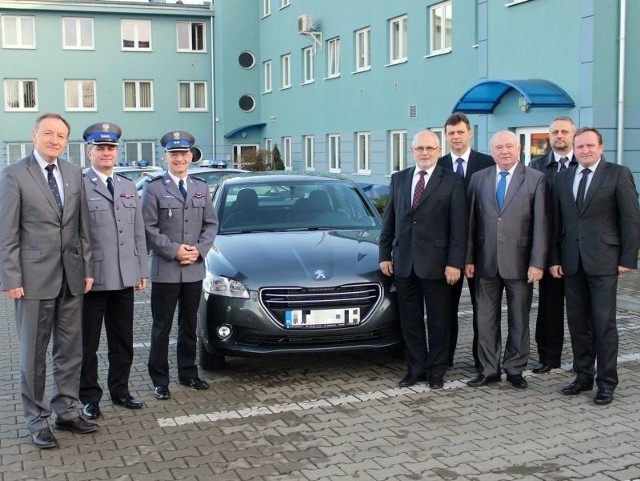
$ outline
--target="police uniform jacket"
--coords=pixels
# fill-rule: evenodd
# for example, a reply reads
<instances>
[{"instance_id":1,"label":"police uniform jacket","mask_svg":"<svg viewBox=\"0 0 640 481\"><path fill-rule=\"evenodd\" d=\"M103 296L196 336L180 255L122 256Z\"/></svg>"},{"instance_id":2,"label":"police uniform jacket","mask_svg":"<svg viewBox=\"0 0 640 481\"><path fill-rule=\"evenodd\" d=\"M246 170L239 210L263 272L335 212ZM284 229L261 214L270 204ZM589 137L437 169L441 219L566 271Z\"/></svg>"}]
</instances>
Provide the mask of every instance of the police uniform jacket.
<instances>
[{"instance_id":1,"label":"police uniform jacket","mask_svg":"<svg viewBox=\"0 0 640 481\"><path fill-rule=\"evenodd\" d=\"M143 277L148 277L148 262L143 219L135 185L131 180L117 174L113 175L114 195L112 196L104 183L93 169L87 169L84 174L84 182L89 210L89 224L93 249L94 277L93 291L119 290L124 288L137 286Z\"/></svg>"},{"instance_id":2,"label":"police uniform jacket","mask_svg":"<svg viewBox=\"0 0 640 481\"><path fill-rule=\"evenodd\" d=\"M205 278L205 265L204 260L213 244L218 225L218 219L214 210L207 183L200 178L188 176L186 181L188 194L185 200L168 172L151 180L145 188L142 200L142 207L147 243L151 256L150 281L155 282L174 283L195 282ZM182 266L176 257L181 244L194 245L200 253L200 257L195 263Z\"/></svg>"}]
</instances>

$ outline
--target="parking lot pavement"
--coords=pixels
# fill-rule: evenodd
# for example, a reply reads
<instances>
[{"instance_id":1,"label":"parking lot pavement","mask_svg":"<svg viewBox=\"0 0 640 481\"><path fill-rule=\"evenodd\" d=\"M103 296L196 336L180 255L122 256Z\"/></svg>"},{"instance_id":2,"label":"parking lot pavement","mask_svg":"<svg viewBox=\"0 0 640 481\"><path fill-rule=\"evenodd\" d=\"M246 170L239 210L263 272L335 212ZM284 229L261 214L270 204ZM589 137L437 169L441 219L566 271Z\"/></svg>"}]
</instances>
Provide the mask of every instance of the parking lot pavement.
<instances>
[{"instance_id":1,"label":"parking lot pavement","mask_svg":"<svg viewBox=\"0 0 640 481\"><path fill-rule=\"evenodd\" d=\"M628 480L640 478L640 309L633 310L640 290L640 275L636 271L621 281L619 386L612 405L601 407L592 404L593 392L567 398L557 392L572 379L570 345L565 338L564 367L543 376L525 372L530 388L516 391L505 381L491 387L471 389L463 383L475 375L471 355L470 303L463 297L458 354L443 391L432 391L423 385L402 389L396 387L405 370L399 354L371 354L307 356L284 356L268 359L230 359L225 371L200 373L212 385L208 391L192 391L177 384L173 365L172 399L165 401L154 400L146 368L150 324L149 293L138 295L136 306L135 358L131 379L132 394L146 401L145 409L133 411L118 407L103 398L99 432L87 435L57 432L61 448L41 451L33 446L23 425L19 391L19 345L15 334L12 303L0 300L0 334L4 344L0 356L0 481L19 480L270 480L363 480ZM101 380L106 379L106 342L101 343ZM175 362L175 344L169 358ZM532 365L536 357L532 344Z\"/></svg>"}]
</instances>

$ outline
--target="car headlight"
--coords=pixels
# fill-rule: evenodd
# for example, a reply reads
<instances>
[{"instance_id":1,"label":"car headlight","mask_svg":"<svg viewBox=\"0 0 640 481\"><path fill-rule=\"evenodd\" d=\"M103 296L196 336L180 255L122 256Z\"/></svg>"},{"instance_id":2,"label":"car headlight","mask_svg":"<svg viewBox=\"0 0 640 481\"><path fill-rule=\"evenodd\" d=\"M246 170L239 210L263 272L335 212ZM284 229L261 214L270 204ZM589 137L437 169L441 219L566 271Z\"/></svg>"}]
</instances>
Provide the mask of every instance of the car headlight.
<instances>
[{"instance_id":1,"label":"car headlight","mask_svg":"<svg viewBox=\"0 0 640 481\"><path fill-rule=\"evenodd\" d=\"M205 297L211 294L235 298L242 298L249 299L249 293L245 287L241 282L222 276L217 276L208 272L203 282L203 290L205 293Z\"/></svg>"}]
</instances>

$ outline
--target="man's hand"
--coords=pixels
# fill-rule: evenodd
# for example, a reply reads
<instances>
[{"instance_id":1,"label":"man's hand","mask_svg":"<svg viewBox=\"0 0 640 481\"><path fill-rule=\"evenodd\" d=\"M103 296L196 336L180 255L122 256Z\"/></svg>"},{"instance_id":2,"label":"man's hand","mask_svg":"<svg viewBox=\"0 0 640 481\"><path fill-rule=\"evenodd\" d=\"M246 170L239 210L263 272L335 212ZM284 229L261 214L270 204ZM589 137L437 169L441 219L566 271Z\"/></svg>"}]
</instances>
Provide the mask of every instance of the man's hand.
<instances>
[{"instance_id":1,"label":"man's hand","mask_svg":"<svg viewBox=\"0 0 640 481\"><path fill-rule=\"evenodd\" d=\"M445 268L445 277L448 284L451 285L455 284L460 279L461 275L461 269L455 267L447 266Z\"/></svg>"},{"instance_id":2,"label":"man's hand","mask_svg":"<svg viewBox=\"0 0 640 481\"><path fill-rule=\"evenodd\" d=\"M134 289L140 291L145 289L147 284L147 278L141 278L138 284Z\"/></svg>"},{"instance_id":3,"label":"man's hand","mask_svg":"<svg viewBox=\"0 0 640 481\"><path fill-rule=\"evenodd\" d=\"M393 265L392 261L383 261L379 263L380 269L383 274L389 277L393 275Z\"/></svg>"},{"instance_id":4,"label":"man's hand","mask_svg":"<svg viewBox=\"0 0 640 481\"><path fill-rule=\"evenodd\" d=\"M187 244L181 244L177 254L176 253L176 258L180 263L182 265L188 265L192 264L197 261L200 255L199 251L197 250L195 246L185 245Z\"/></svg>"},{"instance_id":5,"label":"man's hand","mask_svg":"<svg viewBox=\"0 0 640 481\"><path fill-rule=\"evenodd\" d=\"M626 267L620 266L618 266L618 271L619 275L627 274L627 273L631 272L632 269Z\"/></svg>"},{"instance_id":6,"label":"man's hand","mask_svg":"<svg viewBox=\"0 0 640 481\"><path fill-rule=\"evenodd\" d=\"M92 278L85 278L84 281L85 286L84 291L84 293L86 293L90 291L93 285L94 281L94 279Z\"/></svg>"},{"instance_id":7,"label":"man's hand","mask_svg":"<svg viewBox=\"0 0 640 481\"><path fill-rule=\"evenodd\" d=\"M473 264L466 264L465 267L465 276L468 278L473 278L475 273L475 265Z\"/></svg>"},{"instance_id":8,"label":"man's hand","mask_svg":"<svg viewBox=\"0 0 640 481\"><path fill-rule=\"evenodd\" d=\"M7 298L12 299L19 299L23 297L24 295L24 289L23 287L19 287L17 288L16 288L4 291L4 294Z\"/></svg>"},{"instance_id":9,"label":"man's hand","mask_svg":"<svg viewBox=\"0 0 640 481\"><path fill-rule=\"evenodd\" d=\"M530 266L528 270L528 283L533 283L540 280L543 276L544 272L544 269L532 266Z\"/></svg>"},{"instance_id":10,"label":"man's hand","mask_svg":"<svg viewBox=\"0 0 640 481\"><path fill-rule=\"evenodd\" d=\"M549 271L551 275L555 278L559 279L563 277L563 271L561 265L554 265L549 267Z\"/></svg>"}]
</instances>

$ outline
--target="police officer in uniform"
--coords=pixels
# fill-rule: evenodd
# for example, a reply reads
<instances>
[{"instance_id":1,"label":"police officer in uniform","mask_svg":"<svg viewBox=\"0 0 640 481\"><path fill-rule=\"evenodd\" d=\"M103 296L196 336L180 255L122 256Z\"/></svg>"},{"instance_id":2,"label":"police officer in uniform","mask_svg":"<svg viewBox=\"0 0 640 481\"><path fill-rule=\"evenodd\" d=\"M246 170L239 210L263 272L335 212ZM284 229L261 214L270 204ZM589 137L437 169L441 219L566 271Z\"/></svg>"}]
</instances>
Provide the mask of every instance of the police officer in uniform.
<instances>
[{"instance_id":1,"label":"police officer in uniform","mask_svg":"<svg viewBox=\"0 0 640 481\"><path fill-rule=\"evenodd\" d=\"M83 137L87 144L87 153L92 165L84 173L84 184L89 206L90 218L89 227L93 249L94 283L92 289L85 295L83 307L83 356L79 398L84 405L83 412L88 419L96 419L100 414L99 405L103 392L98 380L98 361L97 356L103 321L107 337L109 366L107 384L112 402L130 409L143 408L143 403L129 395L129 378L133 357L133 334L134 290L143 290L147 284L148 270L144 225L135 185L132 181L113 172L118 159L118 141L121 135L121 128L113 123L104 122L91 125L84 130Z\"/></svg>"},{"instance_id":2,"label":"police officer in uniform","mask_svg":"<svg viewBox=\"0 0 640 481\"><path fill-rule=\"evenodd\" d=\"M194 389L208 389L208 384L198 377L198 371L195 362L197 345L196 340L197 314L205 271L204 259L212 246L218 228L218 219L213 207L207 183L203 179L187 175L192 158L191 148L195 141L193 135L183 131L174 131L164 135L160 141L165 150L164 159L169 171L150 181L143 192L142 206L147 242L151 256L151 267L150 278L152 282L151 305L153 321L148 369L154 385L154 396L158 399L170 399L169 382L168 345L175 310L178 305L178 330L177 349L178 383Z\"/></svg>"}]
</instances>

